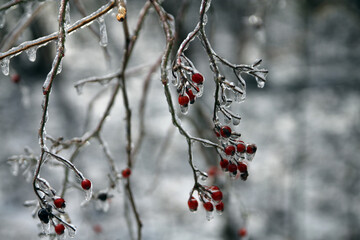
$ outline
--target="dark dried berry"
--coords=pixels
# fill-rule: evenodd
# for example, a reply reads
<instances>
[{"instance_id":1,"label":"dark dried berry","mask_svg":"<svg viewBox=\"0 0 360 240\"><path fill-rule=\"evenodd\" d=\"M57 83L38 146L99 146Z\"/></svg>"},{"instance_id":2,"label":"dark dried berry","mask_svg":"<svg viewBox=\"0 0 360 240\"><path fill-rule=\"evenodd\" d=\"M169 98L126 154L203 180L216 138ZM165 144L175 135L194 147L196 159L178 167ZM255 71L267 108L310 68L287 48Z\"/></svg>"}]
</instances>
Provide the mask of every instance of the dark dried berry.
<instances>
[{"instance_id":1,"label":"dark dried berry","mask_svg":"<svg viewBox=\"0 0 360 240\"><path fill-rule=\"evenodd\" d=\"M243 181L246 181L249 175L247 171L243 173L242 172L240 176Z\"/></svg>"},{"instance_id":2,"label":"dark dried berry","mask_svg":"<svg viewBox=\"0 0 360 240\"><path fill-rule=\"evenodd\" d=\"M106 193L102 193L98 194L98 199L102 201L104 201L108 198L108 194Z\"/></svg>"},{"instance_id":3,"label":"dark dried berry","mask_svg":"<svg viewBox=\"0 0 360 240\"><path fill-rule=\"evenodd\" d=\"M50 214L47 209L43 208L41 208L38 212L38 216L39 218L42 222L47 224L49 222Z\"/></svg>"}]
</instances>

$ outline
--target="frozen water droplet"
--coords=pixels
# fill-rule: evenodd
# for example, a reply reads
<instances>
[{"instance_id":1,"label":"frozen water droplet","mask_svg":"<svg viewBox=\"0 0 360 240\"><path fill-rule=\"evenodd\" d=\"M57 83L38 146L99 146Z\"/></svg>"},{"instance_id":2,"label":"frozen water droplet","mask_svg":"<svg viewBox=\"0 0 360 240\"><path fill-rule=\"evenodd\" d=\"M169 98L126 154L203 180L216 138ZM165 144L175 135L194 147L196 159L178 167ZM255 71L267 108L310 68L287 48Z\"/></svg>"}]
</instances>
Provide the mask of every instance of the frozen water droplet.
<instances>
[{"instance_id":1,"label":"frozen water droplet","mask_svg":"<svg viewBox=\"0 0 360 240\"><path fill-rule=\"evenodd\" d=\"M214 214L213 211L206 211L206 219L209 221L213 219L214 218Z\"/></svg>"},{"instance_id":2,"label":"frozen water droplet","mask_svg":"<svg viewBox=\"0 0 360 240\"><path fill-rule=\"evenodd\" d=\"M204 16L202 24L205 26L207 24L208 20L208 18L206 14L204 14Z\"/></svg>"},{"instance_id":3,"label":"frozen water droplet","mask_svg":"<svg viewBox=\"0 0 360 240\"><path fill-rule=\"evenodd\" d=\"M204 87L203 84L199 84L198 86L197 84L197 90L196 88L197 92L196 97L201 97L202 96L204 91Z\"/></svg>"},{"instance_id":4,"label":"frozen water droplet","mask_svg":"<svg viewBox=\"0 0 360 240\"><path fill-rule=\"evenodd\" d=\"M8 58L4 58L0 63L2 72L5 76L9 75L9 67L10 59Z\"/></svg>"},{"instance_id":5,"label":"frozen water droplet","mask_svg":"<svg viewBox=\"0 0 360 240\"><path fill-rule=\"evenodd\" d=\"M225 124L230 124L232 119L230 118L232 117L229 118L225 116L224 119Z\"/></svg>"},{"instance_id":6,"label":"frozen water droplet","mask_svg":"<svg viewBox=\"0 0 360 240\"><path fill-rule=\"evenodd\" d=\"M174 77L173 77L171 81L174 86L177 86L178 84L178 79Z\"/></svg>"},{"instance_id":7,"label":"frozen water droplet","mask_svg":"<svg viewBox=\"0 0 360 240\"><path fill-rule=\"evenodd\" d=\"M76 90L78 95L81 95L83 91L84 84L82 83L80 84L75 85Z\"/></svg>"},{"instance_id":8,"label":"frozen water droplet","mask_svg":"<svg viewBox=\"0 0 360 240\"><path fill-rule=\"evenodd\" d=\"M50 233L50 221L47 223L41 222L42 230L45 235L49 235Z\"/></svg>"},{"instance_id":9,"label":"frozen water droplet","mask_svg":"<svg viewBox=\"0 0 360 240\"><path fill-rule=\"evenodd\" d=\"M257 82L257 87L259 88L263 88L265 84L265 81L264 80L257 77L255 78Z\"/></svg>"},{"instance_id":10,"label":"frozen water droplet","mask_svg":"<svg viewBox=\"0 0 360 240\"><path fill-rule=\"evenodd\" d=\"M235 172L229 172L230 179L234 179L232 180L236 179L237 175L237 171Z\"/></svg>"},{"instance_id":11,"label":"frozen water droplet","mask_svg":"<svg viewBox=\"0 0 360 240\"><path fill-rule=\"evenodd\" d=\"M90 189L86 190L84 190L85 194L85 198L84 202L81 203L81 205L84 205L91 200L92 196L92 187L91 185Z\"/></svg>"},{"instance_id":12,"label":"frozen water droplet","mask_svg":"<svg viewBox=\"0 0 360 240\"><path fill-rule=\"evenodd\" d=\"M26 50L25 51L28 57L29 61L34 62L36 59L36 54L38 47L32 47Z\"/></svg>"},{"instance_id":13,"label":"frozen water droplet","mask_svg":"<svg viewBox=\"0 0 360 240\"><path fill-rule=\"evenodd\" d=\"M189 106L187 105L183 106L180 106L180 109L183 114L187 114L188 112Z\"/></svg>"},{"instance_id":14,"label":"frozen water droplet","mask_svg":"<svg viewBox=\"0 0 360 240\"><path fill-rule=\"evenodd\" d=\"M110 205L108 200L103 201L101 200L97 200L96 203L96 209L104 212L108 212Z\"/></svg>"},{"instance_id":15,"label":"frozen water droplet","mask_svg":"<svg viewBox=\"0 0 360 240\"><path fill-rule=\"evenodd\" d=\"M206 4L205 11L206 13L208 11L211 5L211 0L208 0Z\"/></svg>"},{"instance_id":16,"label":"frozen water droplet","mask_svg":"<svg viewBox=\"0 0 360 240\"><path fill-rule=\"evenodd\" d=\"M57 69L57 74L56 72L57 75L61 73L62 69L62 61L63 63L62 59L61 59Z\"/></svg>"},{"instance_id":17,"label":"frozen water droplet","mask_svg":"<svg viewBox=\"0 0 360 240\"><path fill-rule=\"evenodd\" d=\"M65 26L66 28L69 24L70 25L71 18L70 15L70 6L69 2L67 2L65 12L66 10L65 15Z\"/></svg>"},{"instance_id":18,"label":"frozen water droplet","mask_svg":"<svg viewBox=\"0 0 360 240\"><path fill-rule=\"evenodd\" d=\"M240 117L235 117L233 116L232 122L233 120L233 125L237 126L238 125L240 124Z\"/></svg>"},{"instance_id":19,"label":"frozen water droplet","mask_svg":"<svg viewBox=\"0 0 360 240\"><path fill-rule=\"evenodd\" d=\"M11 173L15 176L17 176L19 171L19 165L18 161L14 160L15 161L8 161L9 166L10 164Z\"/></svg>"},{"instance_id":20,"label":"frozen water droplet","mask_svg":"<svg viewBox=\"0 0 360 240\"><path fill-rule=\"evenodd\" d=\"M98 82L102 85L106 85L112 80L110 79L103 79L105 80L101 80Z\"/></svg>"},{"instance_id":21,"label":"frozen water droplet","mask_svg":"<svg viewBox=\"0 0 360 240\"><path fill-rule=\"evenodd\" d=\"M254 157L255 154L252 154L246 153L246 158L248 161L252 161Z\"/></svg>"},{"instance_id":22,"label":"frozen water droplet","mask_svg":"<svg viewBox=\"0 0 360 240\"><path fill-rule=\"evenodd\" d=\"M66 226L69 237L72 238L75 236L76 232L76 227L74 225L68 224L70 225Z\"/></svg>"},{"instance_id":23,"label":"frozen water droplet","mask_svg":"<svg viewBox=\"0 0 360 240\"><path fill-rule=\"evenodd\" d=\"M27 167L27 170L23 172L23 176L25 177L25 181L29 183L32 179L32 174L29 167L28 169Z\"/></svg>"},{"instance_id":24,"label":"frozen water droplet","mask_svg":"<svg viewBox=\"0 0 360 240\"><path fill-rule=\"evenodd\" d=\"M202 145L205 147L213 147L212 143L209 141L205 139L203 139Z\"/></svg>"},{"instance_id":25,"label":"frozen water droplet","mask_svg":"<svg viewBox=\"0 0 360 240\"><path fill-rule=\"evenodd\" d=\"M0 28L3 28L5 24L5 15L3 10L1 13L0 11Z\"/></svg>"},{"instance_id":26,"label":"frozen water droplet","mask_svg":"<svg viewBox=\"0 0 360 240\"><path fill-rule=\"evenodd\" d=\"M64 234L57 235L57 240L65 240L65 234L63 233Z\"/></svg>"},{"instance_id":27,"label":"frozen water droplet","mask_svg":"<svg viewBox=\"0 0 360 240\"><path fill-rule=\"evenodd\" d=\"M103 17L99 17L101 18L98 18L98 20L100 28L100 33L99 31L100 37L100 43L99 41L100 46L105 47L107 46L108 42L108 38L107 34L106 25L104 20Z\"/></svg>"},{"instance_id":28,"label":"frozen water droplet","mask_svg":"<svg viewBox=\"0 0 360 240\"><path fill-rule=\"evenodd\" d=\"M208 174L204 172L201 172L200 179L200 180L205 181L208 179Z\"/></svg>"}]
</instances>

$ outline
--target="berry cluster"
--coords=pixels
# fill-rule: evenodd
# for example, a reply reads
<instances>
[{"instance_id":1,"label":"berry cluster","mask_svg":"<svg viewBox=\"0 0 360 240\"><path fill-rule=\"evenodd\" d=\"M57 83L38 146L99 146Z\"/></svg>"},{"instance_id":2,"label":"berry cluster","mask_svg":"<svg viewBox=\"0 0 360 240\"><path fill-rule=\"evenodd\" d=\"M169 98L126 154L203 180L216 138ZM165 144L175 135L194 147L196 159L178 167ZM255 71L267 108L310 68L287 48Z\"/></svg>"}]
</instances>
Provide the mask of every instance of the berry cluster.
<instances>
[{"instance_id":1,"label":"berry cluster","mask_svg":"<svg viewBox=\"0 0 360 240\"><path fill-rule=\"evenodd\" d=\"M222 201L223 195L219 187L215 186L210 186L210 187L199 185L198 189L197 190L199 194L199 200L201 201L206 212L206 216L209 221L213 218L213 214L214 208L215 207L217 213L221 214L224 210L224 204ZM197 211L198 207L198 201L194 196L190 196L188 203L189 210L192 212Z\"/></svg>"},{"instance_id":2,"label":"berry cluster","mask_svg":"<svg viewBox=\"0 0 360 240\"><path fill-rule=\"evenodd\" d=\"M220 163L221 170L222 169L229 172L231 177L236 178L238 171L242 180L247 180L248 175L248 165L252 160L256 152L257 148L256 144L245 144L244 141L240 140L240 134L233 132L229 126L215 126L215 134L219 139L223 147L223 150L220 154L221 158Z\"/></svg>"},{"instance_id":3,"label":"berry cluster","mask_svg":"<svg viewBox=\"0 0 360 240\"><path fill-rule=\"evenodd\" d=\"M186 65L181 68L176 70L176 76L173 71L174 79L174 85L177 86L177 91L179 95L178 97L178 101L182 113L186 114L188 110L189 104L194 104L196 99L197 98L202 96L203 92L203 84L205 79L202 74L197 71L191 61L185 57L184 58Z\"/></svg>"},{"instance_id":4,"label":"berry cluster","mask_svg":"<svg viewBox=\"0 0 360 240\"><path fill-rule=\"evenodd\" d=\"M66 229L69 235L69 236L73 237L76 230L75 226L72 225L62 219L60 215L65 213L66 203L65 199L57 196L55 191L45 179L39 178L37 180L37 186L38 190L42 193L40 208L37 213L38 217L42 224L45 235L50 233L50 226L53 226L55 233L63 239L65 230ZM89 193L91 198L92 182L86 178L81 181L81 187L86 192L87 198L88 196Z\"/></svg>"}]
</instances>

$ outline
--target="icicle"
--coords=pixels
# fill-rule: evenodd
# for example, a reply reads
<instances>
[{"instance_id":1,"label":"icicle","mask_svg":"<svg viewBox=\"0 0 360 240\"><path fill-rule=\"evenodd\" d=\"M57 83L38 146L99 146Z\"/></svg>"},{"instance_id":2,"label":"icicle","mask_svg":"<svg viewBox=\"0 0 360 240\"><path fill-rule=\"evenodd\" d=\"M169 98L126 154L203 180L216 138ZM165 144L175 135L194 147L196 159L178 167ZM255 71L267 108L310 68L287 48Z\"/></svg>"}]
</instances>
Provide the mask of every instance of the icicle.
<instances>
[{"instance_id":1,"label":"icicle","mask_svg":"<svg viewBox=\"0 0 360 240\"><path fill-rule=\"evenodd\" d=\"M65 240L65 234L63 233L64 234L57 235L57 240Z\"/></svg>"},{"instance_id":2,"label":"icicle","mask_svg":"<svg viewBox=\"0 0 360 240\"><path fill-rule=\"evenodd\" d=\"M206 4L205 11L206 13L208 11L211 5L211 2L213 1L209 0L208 0Z\"/></svg>"},{"instance_id":3,"label":"icicle","mask_svg":"<svg viewBox=\"0 0 360 240\"><path fill-rule=\"evenodd\" d=\"M202 96L204 91L204 87L203 84L199 84L198 86L197 84L197 90L196 88L197 92L196 97L201 97Z\"/></svg>"},{"instance_id":4,"label":"icicle","mask_svg":"<svg viewBox=\"0 0 360 240\"><path fill-rule=\"evenodd\" d=\"M212 143L208 140L204 139L203 140L202 145L205 147L213 147Z\"/></svg>"},{"instance_id":5,"label":"icicle","mask_svg":"<svg viewBox=\"0 0 360 240\"><path fill-rule=\"evenodd\" d=\"M43 232L45 235L49 235L50 233L50 221L47 223L41 222L41 224Z\"/></svg>"},{"instance_id":6,"label":"icicle","mask_svg":"<svg viewBox=\"0 0 360 240\"><path fill-rule=\"evenodd\" d=\"M9 75L9 66L10 60L7 56L7 58L4 58L3 61L2 59L0 63L2 72L5 76Z\"/></svg>"},{"instance_id":7,"label":"icicle","mask_svg":"<svg viewBox=\"0 0 360 240\"><path fill-rule=\"evenodd\" d=\"M188 112L189 106L187 105L183 105L185 106L181 105L180 107L181 111L183 114L187 114Z\"/></svg>"},{"instance_id":8,"label":"icicle","mask_svg":"<svg viewBox=\"0 0 360 240\"><path fill-rule=\"evenodd\" d=\"M108 212L110 205L108 200L106 199L107 200L102 201L104 200L97 200L96 203L96 209L100 211L107 212Z\"/></svg>"},{"instance_id":9,"label":"icicle","mask_svg":"<svg viewBox=\"0 0 360 240\"><path fill-rule=\"evenodd\" d=\"M106 79L98 81L101 85L106 85L112 80L110 79Z\"/></svg>"},{"instance_id":10,"label":"icicle","mask_svg":"<svg viewBox=\"0 0 360 240\"><path fill-rule=\"evenodd\" d=\"M11 173L15 176L17 176L19 171L19 165L18 161L14 160L12 161L8 161L9 166L10 164Z\"/></svg>"},{"instance_id":11,"label":"icicle","mask_svg":"<svg viewBox=\"0 0 360 240\"><path fill-rule=\"evenodd\" d=\"M80 84L75 85L76 90L78 95L81 95L83 91L84 83L80 83Z\"/></svg>"},{"instance_id":12,"label":"icicle","mask_svg":"<svg viewBox=\"0 0 360 240\"><path fill-rule=\"evenodd\" d=\"M208 18L206 14L204 14L203 22L202 23L204 27L207 23L208 21Z\"/></svg>"},{"instance_id":13,"label":"icicle","mask_svg":"<svg viewBox=\"0 0 360 240\"><path fill-rule=\"evenodd\" d=\"M76 227L73 225L69 224L67 225L66 226L66 227L69 237L72 238L75 236L76 232Z\"/></svg>"},{"instance_id":14,"label":"icicle","mask_svg":"<svg viewBox=\"0 0 360 240\"><path fill-rule=\"evenodd\" d=\"M65 26L66 28L69 24L70 26L70 19L71 21L70 14L70 5L69 0L66 5L65 14Z\"/></svg>"},{"instance_id":15,"label":"icicle","mask_svg":"<svg viewBox=\"0 0 360 240\"><path fill-rule=\"evenodd\" d=\"M92 196L92 187L91 185L90 189L86 190L84 190L85 194L85 199L81 204L81 206L84 206L91 200Z\"/></svg>"},{"instance_id":16,"label":"icicle","mask_svg":"<svg viewBox=\"0 0 360 240\"><path fill-rule=\"evenodd\" d=\"M56 74L57 74L57 75L61 73L62 69L62 61L63 63L62 58L58 66Z\"/></svg>"},{"instance_id":17,"label":"icicle","mask_svg":"<svg viewBox=\"0 0 360 240\"><path fill-rule=\"evenodd\" d=\"M208 179L208 174L204 172L201 172L200 175L200 180L205 181Z\"/></svg>"},{"instance_id":18,"label":"icicle","mask_svg":"<svg viewBox=\"0 0 360 240\"><path fill-rule=\"evenodd\" d=\"M0 29L4 27L5 23L5 11L1 11L3 12L0 12Z\"/></svg>"},{"instance_id":19,"label":"icicle","mask_svg":"<svg viewBox=\"0 0 360 240\"><path fill-rule=\"evenodd\" d=\"M36 46L34 47L32 47L26 50L25 51L28 57L29 61L34 62L36 59L36 54L38 47Z\"/></svg>"},{"instance_id":20,"label":"icicle","mask_svg":"<svg viewBox=\"0 0 360 240\"><path fill-rule=\"evenodd\" d=\"M257 87L259 88L263 88L265 84L265 81L264 80L257 77L255 78L257 82Z\"/></svg>"},{"instance_id":21,"label":"icicle","mask_svg":"<svg viewBox=\"0 0 360 240\"><path fill-rule=\"evenodd\" d=\"M213 211L206 211L206 219L209 221L213 219L214 218L214 214Z\"/></svg>"},{"instance_id":22,"label":"icicle","mask_svg":"<svg viewBox=\"0 0 360 240\"><path fill-rule=\"evenodd\" d=\"M108 42L108 38L107 34L106 25L104 20L103 17L99 17L98 20L100 27L100 43L99 41L100 46L105 47L107 46Z\"/></svg>"},{"instance_id":23,"label":"icicle","mask_svg":"<svg viewBox=\"0 0 360 240\"><path fill-rule=\"evenodd\" d=\"M240 120L241 118L237 116L235 116L237 117L233 116L232 121L233 121L233 125L237 126L238 125L240 124Z\"/></svg>"}]
</instances>

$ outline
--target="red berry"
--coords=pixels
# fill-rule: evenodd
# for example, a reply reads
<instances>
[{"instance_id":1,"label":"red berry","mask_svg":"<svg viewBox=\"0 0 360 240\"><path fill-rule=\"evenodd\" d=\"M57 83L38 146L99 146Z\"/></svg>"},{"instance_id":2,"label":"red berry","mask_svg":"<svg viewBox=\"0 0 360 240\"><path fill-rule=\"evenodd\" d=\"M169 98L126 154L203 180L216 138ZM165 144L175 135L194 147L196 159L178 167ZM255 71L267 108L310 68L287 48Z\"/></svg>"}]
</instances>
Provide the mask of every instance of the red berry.
<instances>
[{"instance_id":1,"label":"red berry","mask_svg":"<svg viewBox=\"0 0 360 240\"><path fill-rule=\"evenodd\" d=\"M203 76L199 73L194 73L192 76L192 81L197 84L202 84L204 80Z\"/></svg>"},{"instance_id":2,"label":"red berry","mask_svg":"<svg viewBox=\"0 0 360 240\"><path fill-rule=\"evenodd\" d=\"M203 206L205 209L205 210L210 212L213 211L214 208L212 203L210 202L205 202L203 205Z\"/></svg>"},{"instance_id":3,"label":"red berry","mask_svg":"<svg viewBox=\"0 0 360 240\"><path fill-rule=\"evenodd\" d=\"M228 170L233 173L237 171L237 166L235 164L232 163L228 166Z\"/></svg>"},{"instance_id":4,"label":"red berry","mask_svg":"<svg viewBox=\"0 0 360 240\"><path fill-rule=\"evenodd\" d=\"M197 210L198 206L198 201L193 197L191 197L188 201L188 206L190 210L191 212L192 210L192 212Z\"/></svg>"},{"instance_id":5,"label":"red berry","mask_svg":"<svg viewBox=\"0 0 360 240\"><path fill-rule=\"evenodd\" d=\"M55 226L55 230L56 234L60 235L64 233L65 228L63 224L59 224Z\"/></svg>"},{"instance_id":6,"label":"red berry","mask_svg":"<svg viewBox=\"0 0 360 240\"><path fill-rule=\"evenodd\" d=\"M195 101L195 96L192 91L191 89L187 89L187 91L186 92L189 98L190 102L190 104L193 104Z\"/></svg>"},{"instance_id":7,"label":"red berry","mask_svg":"<svg viewBox=\"0 0 360 240\"><path fill-rule=\"evenodd\" d=\"M229 163L230 162L226 159L222 159L221 158L220 165L222 169L226 169L228 167Z\"/></svg>"},{"instance_id":8,"label":"red berry","mask_svg":"<svg viewBox=\"0 0 360 240\"><path fill-rule=\"evenodd\" d=\"M258 147L254 144L249 144L246 149L246 152L249 154L254 154L256 152L257 148Z\"/></svg>"},{"instance_id":9,"label":"red berry","mask_svg":"<svg viewBox=\"0 0 360 240\"><path fill-rule=\"evenodd\" d=\"M211 195L211 196L213 200L219 202L217 201L221 201L223 196L221 191L214 191Z\"/></svg>"},{"instance_id":10,"label":"red berry","mask_svg":"<svg viewBox=\"0 0 360 240\"><path fill-rule=\"evenodd\" d=\"M218 202L220 203L217 203L215 207L218 212L223 212L224 210L224 205L222 201Z\"/></svg>"},{"instance_id":11,"label":"red berry","mask_svg":"<svg viewBox=\"0 0 360 240\"><path fill-rule=\"evenodd\" d=\"M240 162L239 164L238 162L238 170L241 172L246 172L247 170L247 165L244 163Z\"/></svg>"},{"instance_id":12,"label":"red berry","mask_svg":"<svg viewBox=\"0 0 360 240\"><path fill-rule=\"evenodd\" d=\"M12 75L11 79L13 83L19 83L21 79L20 76L21 75L15 74L13 75Z\"/></svg>"},{"instance_id":13,"label":"red berry","mask_svg":"<svg viewBox=\"0 0 360 240\"><path fill-rule=\"evenodd\" d=\"M212 177L216 176L218 172L218 168L215 166L211 166L208 170L208 176Z\"/></svg>"},{"instance_id":14,"label":"red berry","mask_svg":"<svg viewBox=\"0 0 360 240\"><path fill-rule=\"evenodd\" d=\"M228 126L223 126L222 128L221 126L220 132L221 136L225 138L227 138L231 136L231 132L232 132L231 128Z\"/></svg>"},{"instance_id":15,"label":"red berry","mask_svg":"<svg viewBox=\"0 0 360 240\"><path fill-rule=\"evenodd\" d=\"M218 186L212 185L209 189L212 191L220 191L220 188Z\"/></svg>"},{"instance_id":16,"label":"red berry","mask_svg":"<svg viewBox=\"0 0 360 240\"><path fill-rule=\"evenodd\" d=\"M220 137L220 133L215 129L214 131L216 136L219 137Z\"/></svg>"},{"instance_id":17,"label":"red berry","mask_svg":"<svg viewBox=\"0 0 360 240\"><path fill-rule=\"evenodd\" d=\"M127 169L122 170L122 174L123 178L128 178L131 174L131 169L129 168L125 168Z\"/></svg>"},{"instance_id":18,"label":"red berry","mask_svg":"<svg viewBox=\"0 0 360 240\"><path fill-rule=\"evenodd\" d=\"M180 95L178 99L178 103L182 106L187 106L190 100L188 96L186 96Z\"/></svg>"},{"instance_id":19,"label":"red berry","mask_svg":"<svg viewBox=\"0 0 360 240\"><path fill-rule=\"evenodd\" d=\"M89 190L91 187L91 181L87 179L84 179L81 183L82 188L85 190Z\"/></svg>"},{"instance_id":20,"label":"red berry","mask_svg":"<svg viewBox=\"0 0 360 240\"><path fill-rule=\"evenodd\" d=\"M246 150L246 144L245 146L244 142L241 141L238 145L237 143L237 152L242 153L244 153Z\"/></svg>"},{"instance_id":21,"label":"red berry","mask_svg":"<svg viewBox=\"0 0 360 240\"><path fill-rule=\"evenodd\" d=\"M235 154L236 148L235 150L235 146L231 145L228 146L224 148L226 149L224 150L227 155L231 155L231 156Z\"/></svg>"},{"instance_id":22,"label":"red berry","mask_svg":"<svg viewBox=\"0 0 360 240\"><path fill-rule=\"evenodd\" d=\"M93 227L93 231L98 234L101 233L102 233L103 230L101 225L99 224L95 224Z\"/></svg>"},{"instance_id":23,"label":"red berry","mask_svg":"<svg viewBox=\"0 0 360 240\"><path fill-rule=\"evenodd\" d=\"M53 201L56 208L65 208L66 204L65 206L65 200L62 198L55 198L57 199L53 199L55 200Z\"/></svg>"},{"instance_id":24,"label":"red berry","mask_svg":"<svg viewBox=\"0 0 360 240\"><path fill-rule=\"evenodd\" d=\"M238 236L243 237L245 237L247 234L247 230L244 228L242 228L238 230Z\"/></svg>"}]
</instances>

